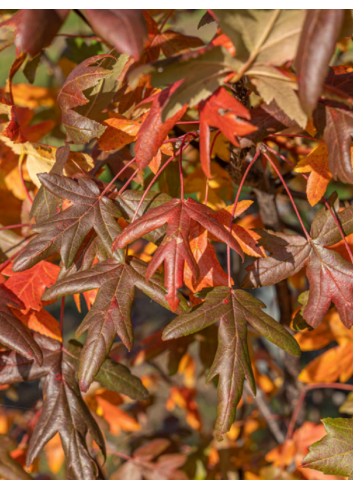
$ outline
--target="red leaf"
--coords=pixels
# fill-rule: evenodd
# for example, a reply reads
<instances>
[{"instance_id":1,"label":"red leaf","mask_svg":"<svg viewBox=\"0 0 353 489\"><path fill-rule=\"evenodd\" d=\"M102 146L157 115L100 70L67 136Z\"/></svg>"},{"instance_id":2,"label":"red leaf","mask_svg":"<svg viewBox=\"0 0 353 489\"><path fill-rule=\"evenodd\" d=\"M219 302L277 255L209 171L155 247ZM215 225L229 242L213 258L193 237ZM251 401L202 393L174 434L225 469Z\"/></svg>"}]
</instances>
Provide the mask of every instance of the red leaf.
<instances>
[{"instance_id":1,"label":"red leaf","mask_svg":"<svg viewBox=\"0 0 353 489\"><path fill-rule=\"evenodd\" d=\"M140 129L135 147L136 161L140 169L144 169L156 155L170 131L178 120L183 116L187 108L187 104L173 116L163 123L162 112L169 100L171 96L179 87L183 80L181 80L173 84L158 94L158 95L154 100L150 111Z\"/></svg>"},{"instance_id":2,"label":"red leaf","mask_svg":"<svg viewBox=\"0 0 353 489\"><path fill-rule=\"evenodd\" d=\"M183 274L184 266L186 262L194 278L199 276L199 269L191 250L189 242L189 237L192 221L198 222L206 229L232 248L243 258L243 252L235 239L214 217L215 211L189 198L187 201L174 199L162 205L150 210L144 215L131 224L120 233L113 243L113 249L121 248L150 232L168 223L166 236L153 257L147 268L146 277L147 281L151 278L163 261L165 262L165 278L164 283L168 290L167 299L173 312L177 309L179 302L176 293L177 289L183 286Z\"/></svg>"},{"instance_id":3,"label":"red leaf","mask_svg":"<svg viewBox=\"0 0 353 489\"><path fill-rule=\"evenodd\" d=\"M143 45L143 40L147 37L146 27L142 13L139 9L83 9L87 16L89 23L95 32L113 46L120 52L130 54L133 58L138 59Z\"/></svg>"},{"instance_id":4,"label":"red leaf","mask_svg":"<svg viewBox=\"0 0 353 489\"><path fill-rule=\"evenodd\" d=\"M5 284L7 288L14 292L19 299L25 304L25 309L20 310L25 314L31 309L38 311L42 308L41 298L46 288L52 286L56 281L61 267L46 261L42 261L32 268L23 272L16 273L12 272L12 263L4 269L3 274L10 277Z\"/></svg>"},{"instance_id":5,"label":"red leaf","mask_svg":"<svg viewBox=\"0 0 353 489\"><path fill-rule=\"evenodd\" d=\"M208 178L212 178L210 167L210 126L219 128L234 146L240 147L235 136L244 136L254 131L258 128L238 117L241 117L250 120L250 112L239 102L233 97L221 86L211 97L199 104L200 122L200 143L201 163L204 173Z\"/></svg>"},{"instance_id":6,"label":"red leaf","mask_svg":"<svg viewBox=\"0 0 353 489\"><path fill-rule=\"evenodd\" d=\"M49 46L60 27L65 20L70 11L69 9L22 9L21 13L22 17L16 42L18 47L23 51L29 53L32 57L38 54L42 48Z\"/></svg>"}]
</instances>

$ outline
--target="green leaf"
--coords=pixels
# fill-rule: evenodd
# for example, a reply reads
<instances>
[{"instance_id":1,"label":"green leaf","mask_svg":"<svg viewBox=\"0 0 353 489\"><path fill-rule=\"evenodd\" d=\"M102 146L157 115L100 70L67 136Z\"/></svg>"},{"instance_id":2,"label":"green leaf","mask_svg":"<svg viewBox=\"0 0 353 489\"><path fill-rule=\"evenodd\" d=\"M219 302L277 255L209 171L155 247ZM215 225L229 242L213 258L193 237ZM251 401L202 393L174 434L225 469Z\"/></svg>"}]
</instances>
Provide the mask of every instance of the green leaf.
<instances>
[{"instance_id":1,"label":"green leaf","mask_svg":"<svg viewBox=\"0 0 353 489\"><path fill-rule=\"evenodd\" d=\"M42 53L40 51L40 53L33 57L28 59L22 69L23 73L30 84L33 84L40 61Z\"/></svg>"},{"instance_id":2,"label":"green leaf","mask_svg":"<svg viewBox=\"0 0 353 489\"><path fill-rule=\"evenodd\" d=\"M132 399L141 401L146 400L149 396L148 392L139 378L131 374L130 370L123 365L118 363L114 359L107 358L103 363L100 368L94 379L99 382L108 389L128 396ZM80 355L82 351L83 345L79 342L75 340L69 340L69 349L79 362Z\"/></svg>"},{"instance_id":3,"label":"green leaf","mask_svg":"<svg viewBox=\"0 0 353 489\"><path fill-rule=\"evenodd\" d=\"M67 47L64 52L63 56L74 63L79 64L88 58L96 55L103 54L103 47L101 43L93 40L88 44L85 40L79 37L75 38L66 38L65 40Z\"/></svg>"},{"instance_id":4,"label":"green leaf","mask_svg":"<svg viewBox=\"0 0 353 489\"><path fill-rule=\"evenodd\" d=\"M324 438L309 447L309 452L304 459L302 466L305 468L309 468L317 470L329 475L338 475L348 477L351 481L353 478L353 419L331 418L327 418L322 420L324 424L327 434Z\"/></svg>"}]
</instances>

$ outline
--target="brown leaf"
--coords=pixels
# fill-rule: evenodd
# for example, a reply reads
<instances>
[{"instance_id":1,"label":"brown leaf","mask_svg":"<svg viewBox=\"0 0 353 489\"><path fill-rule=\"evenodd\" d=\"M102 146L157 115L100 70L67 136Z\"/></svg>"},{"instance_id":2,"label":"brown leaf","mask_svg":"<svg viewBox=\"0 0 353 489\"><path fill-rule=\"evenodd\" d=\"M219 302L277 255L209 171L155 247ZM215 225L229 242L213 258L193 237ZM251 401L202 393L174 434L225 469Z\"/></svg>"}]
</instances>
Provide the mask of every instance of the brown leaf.
<instances>
[{"instance_id":1,"label":"brown leaf","mask_svg":"<svg viewBox=\"0 0 353 489\"><path fill-rule=\"evenodd\" d=\"M340 31L344 16L344 9L309 9L306 13L306 17L300 39L295 62L299 89L299 97L303 108L307 115L310 117L317 104L318 98L320 97L325 79L328 71L329 63L334 52Z\"/></svg>"}]
</instances>

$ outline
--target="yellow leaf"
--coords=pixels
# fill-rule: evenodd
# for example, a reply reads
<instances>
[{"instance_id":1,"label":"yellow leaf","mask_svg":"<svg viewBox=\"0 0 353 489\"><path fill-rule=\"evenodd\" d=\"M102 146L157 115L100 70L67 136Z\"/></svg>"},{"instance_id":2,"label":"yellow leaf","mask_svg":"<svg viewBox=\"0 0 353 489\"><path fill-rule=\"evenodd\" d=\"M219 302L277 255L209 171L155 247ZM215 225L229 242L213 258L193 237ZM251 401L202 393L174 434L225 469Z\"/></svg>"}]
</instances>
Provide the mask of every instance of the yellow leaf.
<instances>
[{"instance_id":1,"label":"yellow leaf","mask_svg":"<svg viewBox=\"0 0 353 489\"><path fill-rule=\"evenodd\" d=\"M17 199L22 200L22 201L26 199L26 195L20 176L18 167L16 167L6 175L4 179L6 187L10 190Z\"/></svg>"},{"instance_id":2,"label":"yellow leaf","mask_svg":"<svg viewBox=\"0 0 353 489\"><path fill-rule=\"evenodd\" d=\"M46 145L39 143L32 143L28 142L21 144L17 144L2 136L0 138L15 154L19 155L23 153L27 154L26 165L30 177L33 183L39 188L41 185L37 175L39 173L46 173L50 171L56 160L56 154L57 148L52 146ZM77 173L82 173L82 170L89 171L94 167L94 162L92 157L85 153L75 152L71 152L64 168L64 175L68 176L72 176Z\"/></svg>"},{"instance_id":3,"label":"yellow leaf","mask_svg":"<svg viewBox=\"0 0 353 489\"><path fill-rule=\"evenodd\" d=\"M211 162L211 171L213 178L209 180L208 206L216 210L223 208L225 205L223 198L231 199L233 185L230 176L227 171L222 168L217 163ZM199 166L192 173L188 174L184 185L185 193L197 193L198 201L205 202L205 191L207 179L202 170ZM223 190L222 196L219 195L219 190Z\"/></svg>"},{"instance_id":4,"label":"yellow leaf","mask_svg":"<svg viewBox=\"0 0 353 489\"><path fill-rule=\"evenodd\" d=\"M308 383L327 382L334 382L339 378L341 382L346 382L353 374L353 351L352 344L346 344L348 345L339 346L332 348L315 359L311 362L303 369L298 378L302 382Z\"/></svg>"}]
</instances>

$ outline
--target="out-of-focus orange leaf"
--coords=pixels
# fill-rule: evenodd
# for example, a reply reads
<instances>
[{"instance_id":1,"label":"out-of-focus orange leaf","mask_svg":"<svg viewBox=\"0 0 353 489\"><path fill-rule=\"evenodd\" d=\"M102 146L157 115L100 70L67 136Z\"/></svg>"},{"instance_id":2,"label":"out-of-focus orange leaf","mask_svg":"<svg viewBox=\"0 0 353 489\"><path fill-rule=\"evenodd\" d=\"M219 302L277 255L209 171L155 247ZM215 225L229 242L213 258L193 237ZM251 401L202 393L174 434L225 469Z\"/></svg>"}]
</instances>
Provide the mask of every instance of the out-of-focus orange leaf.
<instances>
[{"instance_id":1,"label":"out-of-focus orange leaf","mask_svg":"<svg viewBox=\"0 0 353 489\"><path fill-rule=\"evenodd\" d=\"M200 431L202 427L202 423L197 404L195 398L196 393L195 389L190 389L186 387L181 388L177 387L170 387L170 396L167 401L166 408L170 411L174 410L176 406L177 406L186 411L186 421L192 428L192 429Z\"/></svg>"},{"instance_id":2,"label":"out-of-focus orange leaf","mask_svg":"<svg viewBox=\"0 0 353 489\"><path fill-rule=\"evenodd\" d=\"M12 272L12 264L10 264L4 269L2 273L10 278L5 283L6 287L16 294L21 299L25 306L25 309L20 311L26 314L31 309L38 311L42 308L41 298L46 288L51 286L56 283L60 268L59 266L43 260L39 263L30 269L25 271L16 273Z\"/></svg>"},{"instance_id":3,"label":"out-of-focus orange leaf","mask_svg":"<svg viewBox=\"0 0 353 489\"><path fill-rule=\"evenodd\" d=\"M332 341L336 341L338 345L323 353L308 364L302 371L299 376L299 380L306 383L327 382L333 382L339 379L342 382L346 382L353 374L353 331L346 328L341 321L337 312L334 308L333 310L329 311L324 320L314 332L302 332L297 334L296 338L302 350L315 350L324 347Z\"/></svg>"},{"instance_id":4,"label":"out-of-focus orange leaf","mask_svg":"<svg viewBox=\"0 0 353 489\"><path fill-rule=\"evenodd\" d=\"M61 441L59 433L56 433L53 438L51 438L44 448L45 453L50 470L55 474L59 472L65 460L65 455L63 450Z\"/></svg>"},{"instance_id":5,"label":"out-of-focus orange leaf","mask_svg":"<svg viewBox=\"0 0 353 489\"><path fill-rule=\"evenodd\" d=\"M113 435L119 435L122 430L127 432L138 431L142 428L140 425L134 418L118 407L123 401L122 397L116 392L105 390L97 392L94 397L97 404L96 413L104 418L109 423L110 431Z\"/></svg>"},{"instance_id":6,"label":"out-of-focus orange leaf","mask_svg":"<svg viewBox=\"0 0 353 489\"><path fill-rule=\"evenodd\" d=\"M23 186L18 167L16 166L15 168L8 173L4 179L5 184L8 190L10 190L17 199L24 201L26 198L26 193Z\"/></svg>"},{"instance_id":7,"label":"out-of-focus orange leaf","mask_svg":"<svg viewBox=\"0 0 353 489\"><path fill-rule=\"evenodd\" d=\"M268 452L265 458L267 462L271 462L273 467L283 468L291 466L294 463L298 471L303 475L305 479L312 480L342 480L342 477L330 476L325 475L315 470L300 468L305 455L309 452L309 446L319 440L327 434L323 425L323 424L316 425L311 422L305 422L299 429L295 431L293 438L278 446L269 452Z\"/></svg>"},{"instance_id":8,"label":"out-of-focus orange leaf","mask_svg":"<svg viewBox=\"0 0 353 489\"><path fill-rule=\"evenodd\" d=\"M158 151L156 155L151 161L148 166L154 174L156 174L160 167L162 160L162 153L166 155L171 156L173 155L173 147L171 143L164 143Z\"/></svg>"},{"instance_id":9,"label":"out-of-focus orange leaf","mask_svg":"<svg viewBox=\"0 0 353 489\"><path fill-rule=\"evenodd\" d=\"M24 83L12 84L12 90L15 106L26 107L33 109L40 107L52 107L56 105L57 93L56 89L47 88L38 86L30 85Z\"/></svg>"},{"instance_id":10,"label":"out-of-focus orange leaf","mask_svg":"<svg viewBox=\"0 0 353 489\"><path fill-rule=\"evenodd\" d=\"M346 247L343 240L340 241L340 242L332 246L328 247L328 248L333 250L340 254L343 258L349 262L350 262L350 257L349 255ZM346 241L352 252L353 252L353 234L350 235L346 237Z\"/></svg>"},{"instance_id":11,"label":"out-of-focus orange leaf","mask_svg":"<svg viewBox=\"0 0 353 489\"><path fill-rule=\"evenodd\" d=\"M295 168L294 171L298 173L310 173L307 183L307 195L309 203L313 206L319 202L326 192L327 186L332 177L329 169L328 158L328 151L325 143L320 143L308 156L301 160L299 162Z\"/></svg>"},{"instance_id":12,"label":"out-of-focus orange leaf","mask_svg":"<svg viewBox=\"0 0 353 489\"><path fill-rule=\"evenodd\" d=\"M184 379L184 383L187 388L193 388L195 385L195 375L196 365L194 360L189 353L185 353L181 359L178 368L178 372L179 374L183 374Z\"/></svg>"},{"instance_id":13,"label":"out-of-focus orange leaf","mask_svg":"<svg viewBox=\"0 0 353 489\"><path fill-rule=\"evenodd\" d=\"M0 216L0 221L3 226L14 224L18 224L20 221L22 203L19 199L15 198L11 191L6 188L0 188L0 209L6 209L6 212L2 212Z\"/></svg>"}]
</instances>

